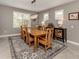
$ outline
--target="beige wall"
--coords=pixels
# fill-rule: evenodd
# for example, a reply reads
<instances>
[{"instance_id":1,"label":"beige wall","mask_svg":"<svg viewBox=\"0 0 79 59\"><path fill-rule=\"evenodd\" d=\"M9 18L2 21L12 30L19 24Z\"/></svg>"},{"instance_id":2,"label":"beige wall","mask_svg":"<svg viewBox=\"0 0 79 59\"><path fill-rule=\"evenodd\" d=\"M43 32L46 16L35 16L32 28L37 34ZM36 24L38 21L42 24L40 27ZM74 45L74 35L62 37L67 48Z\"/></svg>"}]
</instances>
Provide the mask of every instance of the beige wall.
<instances>
[{"instance_id":1,"label":"beige wall","mask_svg":"<svg viewBox=\"0 0 79 59\"><path fill-rule=\"evenodd\" d=\"M0 35L9 34L16 34L20 32L18 28L13 28L13 11L17 11L25 13L31 13L29 14L34 13L36 12L34 12L25 10L11 7L0 5Z\"/></svg>"},{"instance_id":2,"label":"beige wall","mask_svg":"<svg viewBox=\"0 0 79 59\"><path fill-rule=\"evenodd\" d=\"M56 10L60 10L63 9L64 11L64 16L65 20L63 26L63 27L67 28L67 36L68 40L74 41L79 43L79 20L73 21L75 20L68 20L68 13L75 12L79 12L79 1L75 1L77 2L74 2L64 5L53 8L50 9L45 11L40 12L39 17L39 21L38 19L39 23L40 24L43 19L43 13L48 12L49 12L50 16L49 19L50 20L46 22L51 23L52 23L56 26L54 27L57 27L57 21L55 19L55 12ZM75 28L72 28L73 27Z\"/></svg>"}]
</instances>

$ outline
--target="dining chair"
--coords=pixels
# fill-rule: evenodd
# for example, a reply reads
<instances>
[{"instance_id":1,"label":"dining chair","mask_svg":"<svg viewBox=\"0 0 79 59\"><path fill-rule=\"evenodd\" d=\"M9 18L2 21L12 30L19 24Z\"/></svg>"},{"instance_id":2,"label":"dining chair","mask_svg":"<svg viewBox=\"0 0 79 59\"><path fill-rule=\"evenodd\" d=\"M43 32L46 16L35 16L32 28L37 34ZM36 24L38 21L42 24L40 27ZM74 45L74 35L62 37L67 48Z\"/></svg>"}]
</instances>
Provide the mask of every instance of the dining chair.
<instances>
[{"instance_id":1,"label":"dining chair","mask_svg":"<svg viewBox=\"0 0 79 59\"><path fill-rule=\"evenodd\" d=\"M28 42L27 30L28 32L27 26L23 25L21 27L21 38L26 42L27 41ZM26 39L27 39L27 40L26 41Z\"/></svg>"},{"instance_id":2,"label":"dining chair","mask_svg":"<svg viewBox=\"0 0 79 59\"><path fill-rule=\"evenodd\" d=\"M28 44L29 44L29 46L32 44L30 43L34 41L32 36L29 34L27 26L26 27L22 27L22 37L24 41Z\"/></svg>"},{"instance_id":3,"label":"dining chair","mask_svg":"<svg viewBox=\"0 0 79 59\"><path fill-rule=\"evenodd\" d=\"M45 51L46 53L47 49L52 48L52 33L51 29L47 29L46 32L46 33L45 37L40 37L39 39L39 43L43 45L44 45Z\"/></svg>"},{"instance_id":4,"label":"dining chair","mask_svg":"<svg viewBox=\"0 0 79 59\"><path fill-rule=\"evenodd\" d=\"M21 37L25 42L25 38L26 30L26 26L22 25L21 28Z\"/></svg>"},{"instance_id":5,"label":"dining chair","mask_svg":"<svg viewBox=\"0 0 79 59\"><path fill-rule=\"evenodd\" d=\"M34 37L31 35L30 34L27 30L27 35L26 42L28 38L28 43L30 47L33 41L34 43Z\"/></svg>"}]
</instances>

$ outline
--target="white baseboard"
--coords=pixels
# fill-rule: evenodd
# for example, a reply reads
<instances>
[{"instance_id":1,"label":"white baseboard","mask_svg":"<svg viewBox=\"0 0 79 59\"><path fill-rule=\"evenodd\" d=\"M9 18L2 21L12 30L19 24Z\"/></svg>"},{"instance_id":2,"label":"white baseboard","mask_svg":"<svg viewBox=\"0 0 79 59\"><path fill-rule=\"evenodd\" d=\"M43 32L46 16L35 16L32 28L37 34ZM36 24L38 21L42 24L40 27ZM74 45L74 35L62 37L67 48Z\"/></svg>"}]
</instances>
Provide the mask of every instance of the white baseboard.
<instances>
[{"instance_id":1,"label":"white baseboard","mask_svg":"<svg viewBox=\"0 0 79 59\"><path fill-rule=\"evenodd\" d=\"M79 43L73 41L67 40L67 42L74 45L79 46Z\"/></svg>"},{"instance_id":2,"label":"white baseboard","mask_svg":"<svg viewBox=\"0 0 79 59\"><path fill-rule=\"evenodd\" d=\"M22 34L19 33L17 34L12 34L4 35L0 35L0 38L9 37L14 36L18 36Z\"/></svg>"}]
</instances>

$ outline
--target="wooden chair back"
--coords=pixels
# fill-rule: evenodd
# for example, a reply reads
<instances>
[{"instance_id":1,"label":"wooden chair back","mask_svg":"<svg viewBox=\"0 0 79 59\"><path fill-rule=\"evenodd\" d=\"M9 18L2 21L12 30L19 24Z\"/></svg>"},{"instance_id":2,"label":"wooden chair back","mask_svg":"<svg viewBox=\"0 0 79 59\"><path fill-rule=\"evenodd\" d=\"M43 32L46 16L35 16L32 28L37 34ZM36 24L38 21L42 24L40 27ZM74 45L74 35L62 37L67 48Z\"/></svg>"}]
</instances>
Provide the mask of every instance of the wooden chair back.
<instances>
[{"instance_id":1,"label":"wooden chair back","mask_svg":"<svg viewBox=\"0 0 79 59\"><path fill-rule=\"evenodd\" d=\"M48 30L47 28L48 34L47 38L48 44L48 45L52 44L53 38L52 39L53 33L53 29L49 28Z\"/></svg>"},{"instance_id":2,"label":"wooden chair back","mask_svg":"<svg viewBox=\"0 0 79 59\"><path fill-rule=\"evenodd\" d=\"M26 36L28 40L28 30L26 26L21 26L21 36L24 41L26 41Z\"/></svg>"},{"instance_id":3,"label":"wooden chair back","mask_svg":"<svg viewBox=\"0 0 79 59\"><path fill-rule=\"evenodd\" d=\"M28 33L28 28L26 27L22 27L22 33L24 41L28 44L29 44L29 47L31 43L29 42L33 41L30 36L29 31Z\"/></svg>"}]
</instances>

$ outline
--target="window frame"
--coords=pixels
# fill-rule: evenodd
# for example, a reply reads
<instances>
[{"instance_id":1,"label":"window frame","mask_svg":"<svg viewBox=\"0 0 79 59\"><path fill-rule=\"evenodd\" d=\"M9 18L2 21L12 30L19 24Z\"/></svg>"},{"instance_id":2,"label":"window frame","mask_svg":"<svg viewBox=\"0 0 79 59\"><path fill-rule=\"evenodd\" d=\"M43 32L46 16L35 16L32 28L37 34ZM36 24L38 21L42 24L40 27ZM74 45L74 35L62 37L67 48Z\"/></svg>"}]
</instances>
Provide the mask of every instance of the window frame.
<instances>
[{"instance_id":1,"label":"window frame","mask_svg":"<svg viewBox=\"0 0 79 59\"><path fill-rule=\"evenodd\" d=\"M31 17L30 19L31 14L29 13L17 12L19 11L13 11L13 28L20 28L20 26L24 24L27 24L23 22L27 21L29 22L27 26L30 27L31 27ZM19 16L15 17L15 13L17 15L22 15L20 17L23 18L19 20L21 20L21 24L19 23L18 20L19 18ZM24 17L27 18L27 17L24 16L26 15L28 15L29 19L28 17L28 20L26 19L25 21ZM18 25L15 23L16 22L18 22L18 24ZM15 26L15 24L16 24L16 25ZM16 20L16 21L15 21L15 20Z\"/></svg>"}]
</instances>

